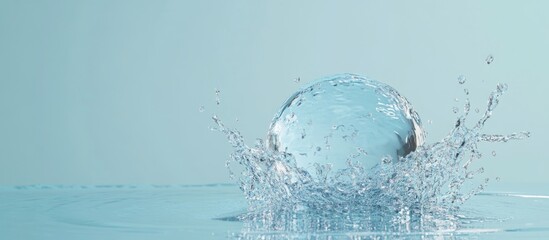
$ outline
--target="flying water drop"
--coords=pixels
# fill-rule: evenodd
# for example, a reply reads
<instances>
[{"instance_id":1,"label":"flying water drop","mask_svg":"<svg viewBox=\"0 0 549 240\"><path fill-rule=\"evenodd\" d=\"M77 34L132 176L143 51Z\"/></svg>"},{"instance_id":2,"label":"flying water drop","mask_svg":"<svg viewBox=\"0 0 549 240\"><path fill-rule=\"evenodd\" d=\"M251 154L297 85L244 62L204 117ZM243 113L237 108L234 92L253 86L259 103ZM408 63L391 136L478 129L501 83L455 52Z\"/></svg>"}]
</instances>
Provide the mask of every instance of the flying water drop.
<instances>
[{"instance_id":1,"label":"flying water drop","mask_svg":"<svg viewBox=\"0 0 549 240\"><path fill-rule=\"evenodd\" d=\"M458 83L460 84L464 84L466 81L466 77L463 75L459 75L458 78Z\"/></svg>"},{"instance_id":2,"label":"flying water drop","mask_svg":"<svg viewBox=\"0 0 549 240\"><path fill-rule=\"evenodd\" d=\"M216 99L215 97L216 103L216 105L220 105L221 100L220 99L220 90L216 89L215 90Z\"/></svg>"},{"instance_id":3,"label":"flying water drop","mask_svg":"<svg viewBox=\"0 0 549 240\"><path fill-rule=\"evenodd\" d=\"M494 60L493 54L492 56L490 53L490 56L489 54L485 60L488 65L492 63Z\"/></svg>"}]
</instances>

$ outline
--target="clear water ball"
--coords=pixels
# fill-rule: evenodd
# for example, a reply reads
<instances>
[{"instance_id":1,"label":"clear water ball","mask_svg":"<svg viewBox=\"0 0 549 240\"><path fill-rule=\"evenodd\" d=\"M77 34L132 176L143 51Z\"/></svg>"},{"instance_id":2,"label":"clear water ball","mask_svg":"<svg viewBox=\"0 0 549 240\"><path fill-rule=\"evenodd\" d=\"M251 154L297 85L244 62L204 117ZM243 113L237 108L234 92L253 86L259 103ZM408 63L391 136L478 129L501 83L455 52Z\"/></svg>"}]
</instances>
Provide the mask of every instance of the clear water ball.
<instances>
[{"instance_id":1,"label":"clear water ball","mask_svg":"<svg viewBox=\"0 0 549 240\"><path fill-rule=\"evenodd\" d=\"M413 109L409 102L393 88L383 83L362 76L351 74L340 74L314 81L305 86L290 97L284 104L271 123L266 142L268 148L274 151L289 153L295 158L297 166L305 170L314 176L318 166L329 166L332 172L349 167L347 161L359 162L366 170L373 169L380 164L395 162L416 149L424 140L424 134L419 116Z\"/></svg>"}]
</instances>

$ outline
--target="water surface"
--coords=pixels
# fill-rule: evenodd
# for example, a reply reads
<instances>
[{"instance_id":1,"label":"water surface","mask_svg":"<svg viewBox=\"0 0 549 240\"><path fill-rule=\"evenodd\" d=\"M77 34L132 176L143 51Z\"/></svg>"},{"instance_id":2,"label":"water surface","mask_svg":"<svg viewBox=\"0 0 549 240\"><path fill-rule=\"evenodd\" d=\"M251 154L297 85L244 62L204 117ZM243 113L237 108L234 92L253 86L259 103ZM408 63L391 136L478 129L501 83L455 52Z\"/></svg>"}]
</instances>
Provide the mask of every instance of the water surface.
<instances>
[{"instance_id":1,"label":"water surface","mask_svg":"<svg viewBox=\"0 0 549 240\"><path fill-rule=\"evenodd\" d=\"M244 223L237 218L246 212L246 203L237 185L202 185L198 186L180 185L152 186L107 185L99 186L53 186L47 185L8 187L0 187L0 239L261 239L393 239L397 238L416 239L515 239L531 238L540 239L549 238L549 191L542 185L515 185L495 184L488 191L472 198L462 206L460 218L456 219L456 229L436 232L401 231L397 233L380 230L343 231L321 224L342 221L330 215L317 218L317 223L310 222L312 218L296 216L294 221L288 222L277 230L266 230L258 224ZM309 225L298 225L309 220Z\"/></svg>"}]
</instances>

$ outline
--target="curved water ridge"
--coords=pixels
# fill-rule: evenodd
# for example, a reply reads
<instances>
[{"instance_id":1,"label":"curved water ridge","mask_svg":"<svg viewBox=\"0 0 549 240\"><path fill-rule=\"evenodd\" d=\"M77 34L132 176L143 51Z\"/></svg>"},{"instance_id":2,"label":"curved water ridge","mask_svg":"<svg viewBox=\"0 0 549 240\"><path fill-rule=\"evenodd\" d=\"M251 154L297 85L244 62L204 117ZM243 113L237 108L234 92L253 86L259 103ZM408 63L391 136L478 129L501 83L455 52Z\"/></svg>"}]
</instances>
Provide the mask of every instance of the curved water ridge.
<instances>
[{"instance_id":1,"label":"curved water ridge","mask_svg":"<svg viewBox=\"0 0 549 240\"><path fill-rule=\"evenodd\" d=\"M481 117L470 127L466 125L470 110L469 99L465 101L463 112L457 119L454 127L444 139L431 144L417 145L415 151L395 159L385 158L369 160L376 162L375 167L365 166L363 162L352 157L335 160L346 163L344 167L332 169L330 164L318 163L314 165L314 173L300 165L298 157L290 152L274 147L271 139L267 145L260 138L253 147L246 146L238 130L227 128L217 116L213 116L217 129L225 134L235 149L227 163L229 170L232 163L237 163L244 168L239 174L240 187L249 202L249 212L241 217L251 223L261 219L262 225L276 228L277 224L283 224L282 218L302 213L309 215L314 214L342 214L346 217L365 217L370 220L375 215L389 224L387 228L392 231L424 231L451 230L456 228L456 214L459 207L471 197L484 189L489 179L481 179L476 188L465 188L464 184L483 172L484 168L473 168L471 164L482 157L477 145L480 141L501 142L529 137L530 132L520 132L507 135L493 134L485 134L481 131L507 88L506 84L499 84L489 97L487 107ZM423 134L419 124L411 124L413 132L409 136L421 136L415 132ZM412 120L420 124L419 117L410 114ZM274 121L276 126L277 116Z\"/></svg>"}]
</instances>

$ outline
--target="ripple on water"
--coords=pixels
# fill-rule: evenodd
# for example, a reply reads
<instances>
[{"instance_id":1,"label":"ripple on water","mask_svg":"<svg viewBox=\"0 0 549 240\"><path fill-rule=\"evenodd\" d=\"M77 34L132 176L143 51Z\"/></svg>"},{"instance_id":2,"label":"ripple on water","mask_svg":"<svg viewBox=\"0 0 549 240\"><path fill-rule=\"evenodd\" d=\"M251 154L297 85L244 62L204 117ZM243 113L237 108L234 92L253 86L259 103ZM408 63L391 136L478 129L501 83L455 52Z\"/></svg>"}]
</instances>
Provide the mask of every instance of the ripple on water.
<instances>
[{"instance_id":1,"label":"ripple on water","mask_svg":"<svg viewBox=\"0 0 549 240\"><path fill-rule=\"evenodd\" d=\"M549 212L549 195L545 192L538 192L543 186L527 188L523 186L504 188L521 190L514 193L504 192L482 193L462 205L460 212L454 219L454 227L414 230L414 224L392 224L389 216L382 216L374 211L368 216L367 212L323 214L319 211L286 212L282 213L272 212L273 218L280 221L269 221L257 222L249 221L245 218L254 214L263 215L259 212L246 211L238 185L218 185L153 187L140 185L99 188L92 186L49 186L45 189L32 187L22 189L10 188L0 188L0 239L157 239L206 239L210 238L261 239L313 238L328 239L366 239L425 238L464 239L473 238L514 239L531 236L542 238L549 235L549 219L543 213ZM443 226L449 222L442 222L437 226Z\"/></svg>"}]
</instances>

